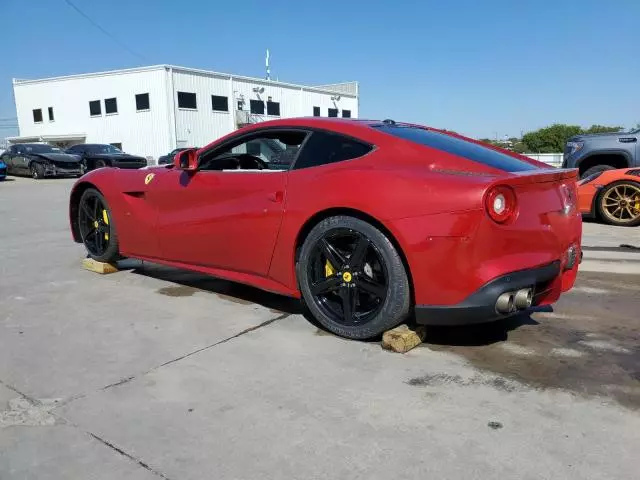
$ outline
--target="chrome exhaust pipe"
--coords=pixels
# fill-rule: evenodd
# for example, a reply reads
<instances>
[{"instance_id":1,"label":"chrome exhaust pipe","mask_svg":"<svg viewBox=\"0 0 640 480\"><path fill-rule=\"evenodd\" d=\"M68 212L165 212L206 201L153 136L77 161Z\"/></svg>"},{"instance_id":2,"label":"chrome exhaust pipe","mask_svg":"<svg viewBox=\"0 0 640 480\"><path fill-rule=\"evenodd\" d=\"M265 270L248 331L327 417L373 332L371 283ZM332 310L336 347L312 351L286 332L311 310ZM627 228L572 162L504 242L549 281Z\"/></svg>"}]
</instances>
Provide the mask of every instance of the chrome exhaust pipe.
<instances>
[{"instance_id":1,"label":"chrome exhaust pipe","mask_svg":"<svg viewBox=\"0 0 640 480\"><path fill-rule=\"evenodd\" d=\"M514 309L514 296L515 298L514 292L507 292L500 295L497 300L495 307L497 312L504 314L512 312Z\"/></svg>"},{"instance_id":2,"label":"chrome exhaust pipe","mask_svg":"<svg viewBox=\"0 0 640 480\"><path fill-rule=\"evenodd\" d=\"M516 308L521 309L526 309L531 307L533 298L533 288L525 288L516 292L514 300L514 304Z\"/></svg>"}]
</instances>

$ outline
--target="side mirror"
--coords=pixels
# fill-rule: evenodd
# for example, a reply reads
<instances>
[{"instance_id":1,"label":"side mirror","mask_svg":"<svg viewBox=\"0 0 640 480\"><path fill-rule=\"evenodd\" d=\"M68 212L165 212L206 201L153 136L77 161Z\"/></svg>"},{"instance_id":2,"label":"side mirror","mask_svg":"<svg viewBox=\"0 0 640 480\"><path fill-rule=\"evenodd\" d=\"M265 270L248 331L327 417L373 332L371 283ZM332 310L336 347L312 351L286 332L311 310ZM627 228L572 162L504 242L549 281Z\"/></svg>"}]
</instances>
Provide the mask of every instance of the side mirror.
<instances>
[{"instance_id":1,"label":"side mirror","mask_svg":"<svg viewBox=\"0 0 640 480\"><path fill-rule=\"evenodd\" d=\"M179 152L174 158L174 164L175 168L188 171L193 171L197 170L198 166L197 149L193 148Z\"/></svg>"}]
</instances>

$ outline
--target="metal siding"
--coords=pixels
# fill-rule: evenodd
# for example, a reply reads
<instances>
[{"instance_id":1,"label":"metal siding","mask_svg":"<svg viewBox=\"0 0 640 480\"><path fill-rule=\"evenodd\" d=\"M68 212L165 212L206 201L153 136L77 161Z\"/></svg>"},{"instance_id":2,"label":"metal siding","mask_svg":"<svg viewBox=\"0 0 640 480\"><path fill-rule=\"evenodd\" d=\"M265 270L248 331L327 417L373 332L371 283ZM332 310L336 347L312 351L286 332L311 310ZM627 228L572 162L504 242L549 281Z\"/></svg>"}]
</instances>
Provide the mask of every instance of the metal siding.
<instances>
[{"instance_id":1,"label":"metal siding","mask_svg":"<svg viewBox=\"0 0 640 480\"><path fill-rule=\"evenodd\" d=\"M34 83L15 84L14 89L20 136L60 135L86 133L86 143L120 143L126 152L138 155L157 157L167 152L172 147L167 126L169 118L163 69L117 75L70 78ZM150 110L146 112L136 112L135 97L137 93L149 93L150 103ZM105 115L104 99L117 97L118 114ZM101 100L101 116L92 118L89 114L89 103L93 100ZM33 123L32 111L35 107L43 110L43 123L37 124ZM53 107L55 121L48 122L47 107Z\"/></svg>"},{"instance_id":2,"label":"metal siding","mask_svg":"<svg viewBox=\"0 0 640 480\"><path fill-rule=\"evenodd\" d=\"M341 96L340 100L332 101L331 97L336 93L323 93L307 90L303 87L295 87L271 82L243 78L239 79L231 76L201 73L187 72L178 70L173 72L174 96L176 115L176 143L182 146L203 146L235 130L235 110L239 99L243 97L245 102L243 110L250 111L250 99L267 101L270 96L273 102L280 102L280 116L270 116L265 113L260 120L309 116L313 115L313 106L321 106L322 116L328 116L328 108L350 109L352 118L358 118L358 98ZM182 109L178 107L177 96L178 91L196 93L197 110ZM229 112L213 112L211 106L211 95L226 96L229 100ZM252 91L255 87L264 89L262 93Z\"/></svg>"},{"instance_id":3,"label":"metal siding","mask_svg":"<svg viewBox=\"0 0 640 480\"><path fill-rule=\"evenodd\" d=\"M230 112L220 112L212 110L211 95L229 96L229 81L228 77L189 73L174 70L173 75L176 122L176 141L178 145L195 146L200 147L232 131L233 104L229 98L229 106ZM177 91L196 93L197 111L178 108Z\"/></svg>"},{"instance_id":4,"label":"metal siding","mask_svg":"<svg viewBox=\"0 0 640 480\"><path fill-rule=\"evenodd\" d=\"M224 74L165 66L126 71L120 71L29 81L14 81L14 91L20 136L86 134L86 143L121 143L126 152L156 159L177 146L186 145L202 146L236 129L235 111L238 98L243 94L245 101L244 111L249 111L249 100L259 98L266 102L269 97L280 104L280 117L270 117L265 114L261 119L313 116L313 106L320 106L323 118L328 115L328 108L349 109L353 118L358 118L358 96L340 94L340 100L330 100L337 94L314 87L308 87ZM198 109L194 111L179 109L177 103L177 91L196 92ZM211 95L220 95L229 97L229 112L213 112L211 106ZM136 93L150 93L150 112L136 112L135 98ZM105 115L103 99L117 97L118 114ZM102 113L100 117L89 117L89 104L90 100L100 100ZM44 120L40 125L33 122L32 111L41 107ZM328 86L345 91L357 86L356 83ZM55 122L48 122L47 107L54 107ZM265 88L262 94L253 91L254 87Z\"/></svg>"},{"instance_id":5,"label":"metal siding","mask_svg":"<svg viewBox=\"0 0 640 480\"><path fill-rule=\"evenodd\" d=\"M234 80L234 89L238 94L243 94L245 99L245 110L250 108L249 101L250 99L267 101L268 97L272 96L272 101L280 102L280 118L313 116L313 106L320 106L322 116L328 116L327 108L334 108L351 110L352 118L357 118L357 98L341 96L340 100L333 102L330 98L336 94L315 92L309 91L304 88L289 87L276 84L265 84L261 82L253 82L245 80ZM264 87L264 93L258 93L253 91L254 87ZM265 115L265 119L278 118L269 116Z\"/></svg>"}]
</instances>

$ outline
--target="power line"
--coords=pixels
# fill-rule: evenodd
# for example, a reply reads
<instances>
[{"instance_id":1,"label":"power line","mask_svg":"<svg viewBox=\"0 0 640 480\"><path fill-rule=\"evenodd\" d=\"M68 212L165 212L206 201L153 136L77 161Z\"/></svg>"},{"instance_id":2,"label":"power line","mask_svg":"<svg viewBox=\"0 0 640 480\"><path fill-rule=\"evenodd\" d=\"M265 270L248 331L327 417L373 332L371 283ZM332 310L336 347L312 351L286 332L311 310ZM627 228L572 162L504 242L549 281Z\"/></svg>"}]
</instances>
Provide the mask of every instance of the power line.
<instances>
[{"instance_id":1,"label":"power line","mask_svg":"<svg viewBox=\"0 0 640 480\"><path fill-rule=\"evenodd\" d=\"M145 57L134 51L102 27L88 16L69 0L64 1L75 10L88 21L94 26L130 53L144 61L146 61Z\"/></svg>"}]
</instances>

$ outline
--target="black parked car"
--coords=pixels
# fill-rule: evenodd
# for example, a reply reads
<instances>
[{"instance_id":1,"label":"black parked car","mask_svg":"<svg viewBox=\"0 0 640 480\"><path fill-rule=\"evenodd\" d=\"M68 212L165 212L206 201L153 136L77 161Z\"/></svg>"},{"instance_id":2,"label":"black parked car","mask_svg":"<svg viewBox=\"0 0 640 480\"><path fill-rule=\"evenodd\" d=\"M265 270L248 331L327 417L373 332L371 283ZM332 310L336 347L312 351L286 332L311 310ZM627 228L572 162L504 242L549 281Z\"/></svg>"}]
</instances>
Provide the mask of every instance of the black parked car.
<instances>
[{"instance_id":1,"label":"black parked car","mask_svg":"<svg viewBox=\"0 0 640 480\"><path fill-rule=\"evenodd\" d=\"M159 157L158 160L158 164L169 164L173 163L174 158L176 154L189 148L194 148L192 147L180 147L182 148L177 148L165 155Z\"/></svg>"},{"instance_id":2,"label":"black parked car","mask_svg":"<svg viewBox=\"0 0 640 480\"><path fill-rule=\"evenodd\" d=\"M85 170L80 157L76 155L65 153L60 149L47 144L39 143L13 144L8 150L4 152L0 158L7 166L7 173L15 175L30 175L35 179L40 179L49 176L79 176L83 174Z\"/></svg>"},{"instance_id":3,"label":"black parked car","mask_svg":"<svg viewBox=\"0 0 640 480\"><path fill-rule=\"evenodd\" d=\"M124 169L136 169L147 166L147 161L144 157L132 155L123 152L114 146L107 144L79 144L71 147L66 150L67 153L80 156L87 170L91 170L103 167L116 167Z\"/></svg>"}]
</instances>

